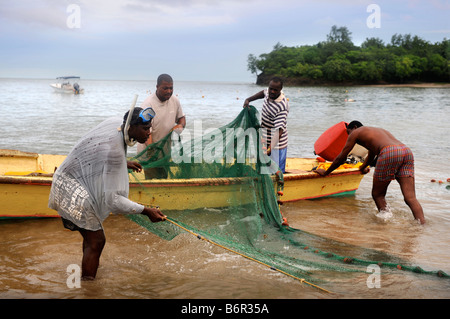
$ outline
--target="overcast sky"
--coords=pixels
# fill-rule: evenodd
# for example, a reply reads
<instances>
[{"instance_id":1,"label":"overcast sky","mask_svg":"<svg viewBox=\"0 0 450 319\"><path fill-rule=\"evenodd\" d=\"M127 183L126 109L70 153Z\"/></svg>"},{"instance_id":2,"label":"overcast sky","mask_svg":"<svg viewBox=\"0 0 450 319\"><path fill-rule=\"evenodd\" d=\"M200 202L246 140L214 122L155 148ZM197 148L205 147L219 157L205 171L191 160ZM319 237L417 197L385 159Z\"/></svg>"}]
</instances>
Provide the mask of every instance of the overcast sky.
<instances>
[{"instance_id":1,"label":"overcast sky","mask_svg":"<svg viewBox=\"0 0 450 319\"><path fill-rule=\"evenodd\" d=\"M354 44L359 45L368 37L378 37L388 44L393 34L413 34L433 43L450 37L450 1L442 0L367 1L345 0L338 1L314 0L147 0L0 0L0 77L53 78L63 75L78 75L85 79L153 80L161 73L169 73L177 80L255 82L255 77L247 69L247 58L250 53L257 55L269 53L277 42L287 46L299 46L324 41L332 26L345 26L351 31ZM367 10L370 4L376 4L380 11L379 20L375 9Z\"/></svg>"}]
</instances>

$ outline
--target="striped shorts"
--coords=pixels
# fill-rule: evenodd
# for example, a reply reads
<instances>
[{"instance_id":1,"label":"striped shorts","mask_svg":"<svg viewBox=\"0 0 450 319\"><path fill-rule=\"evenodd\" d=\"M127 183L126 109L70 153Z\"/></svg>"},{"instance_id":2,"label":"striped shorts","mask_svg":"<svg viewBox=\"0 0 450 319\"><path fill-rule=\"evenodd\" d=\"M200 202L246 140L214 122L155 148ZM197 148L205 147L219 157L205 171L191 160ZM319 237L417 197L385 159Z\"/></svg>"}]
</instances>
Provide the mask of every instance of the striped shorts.
<instances>
[{"instance_id":1,"label":"striped shorts","mask_svg":"<svg viewBox=\"0 0 450 319\"><path fill-rule=\"evenodd\" d=\"M413 154L409 147L402 145L391 145L383 148L380 152L378 156L377 163L375 169L374 175L374 179L380 181L389 181L393 180L397 177L414 177L414 159Z\"/></svg>"}]
</instances>

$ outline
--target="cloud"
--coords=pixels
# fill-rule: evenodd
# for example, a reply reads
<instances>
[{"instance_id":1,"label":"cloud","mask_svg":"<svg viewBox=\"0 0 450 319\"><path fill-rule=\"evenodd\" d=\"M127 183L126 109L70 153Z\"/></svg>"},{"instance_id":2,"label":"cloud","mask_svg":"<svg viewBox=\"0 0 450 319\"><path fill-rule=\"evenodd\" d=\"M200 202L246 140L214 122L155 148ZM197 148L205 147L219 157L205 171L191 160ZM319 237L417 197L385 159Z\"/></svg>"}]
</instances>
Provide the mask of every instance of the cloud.
<instances>
[{"instance_id":1,"label":"cloud","mask_svg":"<svg viewBox=\"0 0 450 319\"><path fill-rule=\"evenodd\" d=\"M225 1L213 0L168 0L164 1L152 0L148 1L142 0L117 0L113 1L101 0L93 1L83 0L80 6L85 14L90 27L98 29L112 29L119 30L124 27L129 30L150 32L151 31L172 30L195 29L204 27L219 26L230 26L235 24L241 19L247 15L252 15L256 14L265 8L271 2L267 0L229 0Z\"/></svg>"},{"instance_id":2,"label":"cloud","mask_svg":"<svg viewBox=\"0 0 450 319\"><path fill-rule=\"evenodd\" d=\"M6 25L11 25L28 28L33 27L56 28L64 28L66 20L66 5L60 1L53 0L39 1L31 1L27 0L25 1L4 1L0 2L0 20L3 26ZM3 27L2 27L3 31L8 31Z\"/></svg>"},{"instance_id":3,"label":"cloud","mask_svg":"<svg viewBox=\"0 0 450 319\"><path fill-rule=\"evenodd\" d=\"M345 26L350 30L355 44L359 44L367 37L381 37L386 43L394 33L410 33L422 36L426 33L426 40L441 41L448 31L448 1L401 0L397 1L377 0L316 0L155 0L31 0L9 1L0 0L0 39L3 45L0 54L0 75L27 73L24 68L38 68L35 73L65 73L70 66L77 73L94 78L106 76L119 78L152 77L159 72L171 72L178 75L185 74L185 78L206 78L208 74L218 78L246 78L251 76L246 67L248 53L257 55L269 52L277 42L291 47L324 41L332 25ZM381 8L381 29L368 29L366 22L368 14L366 7L372 3L377 3ZM70 28L67 22L71 13L68 9L71 4L79 7L80 28Z\"/></svg>"},{"instance_id":4,"label":"cloud","mask_svg":"<svg viewBox=\"0 0 450 319\"><path fill-rule=\"evenodd\" d=\"M125 30L136 31L173 30L183 28L197 28L213 26L227 26L235 24L239 21L250 17L273 12L275 17L277 13L289 10L300 5L307 1L283 0L281 5L268 0L162 0L67 0L63 1L53 0L23 0L19 2L0 2L0 18L19 25L30 26L36 26L45 30L66 28L66 21L69 14L66 9L73 4L79 6L81 15L82 27L87 29L91 32L108 32Z\"/></svg>"},{"instance_id":5,"label":"cloud","mask_svg":"<svg viewBox=\"0 0 450 319\"><path fill-rule=\"evenodd\" d=\"M186 28L194 28L235 24L238 17L249 11L252 5L256 4L257 0L245 1L230 0L226 1L196 0L168 0L164 1L122 0L68 0L64 1L50 0L23 0L19 2L0 2L0 19L16 26L37 27L46 30L67 28L66 21L70 13L66 12L69 5L74 4L79 6L82 26L92 32L106 32L126 30L131 31L145 31Z\"/></svg>"},{"instance_id":6,"label":"cloud","mask_svg":"<svg viewBox=\"0 0 450 319\"><path fill-rule=\"evenodd\" d=\"M424 31L424 33L437 34L443 34L449 36L450 36L450 29L441 29L439 30L432 30Z\"/></svg>"}]
</instances>

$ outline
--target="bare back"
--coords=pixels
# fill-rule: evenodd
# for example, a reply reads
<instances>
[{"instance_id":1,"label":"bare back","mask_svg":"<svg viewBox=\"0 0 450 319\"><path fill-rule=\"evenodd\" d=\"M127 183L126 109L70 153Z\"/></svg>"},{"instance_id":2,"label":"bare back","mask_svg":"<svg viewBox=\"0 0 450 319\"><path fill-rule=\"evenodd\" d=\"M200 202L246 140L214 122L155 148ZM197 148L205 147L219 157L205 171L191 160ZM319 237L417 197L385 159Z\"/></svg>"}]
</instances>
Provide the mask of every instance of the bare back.
<instances>
[{"instance_id":1,"label":"bare back","mask_svg":"<svg viewBox=\"0 0 450 319\"><path fill-rule=\"evenodd\" d=\"M403 145L403 143L396 139L391 133L384 129L380 128L362 126L356 129L350 133L349 138L353 139L358 144L364 147L370 151L375 155L378 155L382 148L389 145Z\"/></svg>"},{"instance_id":2,"label":"bare back","mask_svg":"<svg viewBox=\"0 0 450 319\"><path fill-rule=\"evenodd\" d=\"M385 198L386 192L393 175L400 185L405 201L410 208L415 218L423 224L425 221L423 210L415 195L414 175L413 166L414 160L411 152L408 147L409 152L403 157L409 157L409 166L402 163L402 172L398 171L397 161L391 162L389 156L378 161L374 175L372 191L372 196L380 212L386 210L387 204ZM398 145L405 145L398 140L389 132L384 129L372 127L362 126L358 128L346 128L349 135L345 145L339 155L333 161L327 170L321 169L315 170L319 175L326 176L339 167L346 160L347 156L356 143L366 148L369 152L360 168L361 173L365 174L369 172L368 166L371 164L375 157L379 155L382 149L387 146ZM386 153L390 155L390 150ZM394 162L394 166L390 165ZM381 175L383 179L379 179Z\"/></svg>"}]
</instances>

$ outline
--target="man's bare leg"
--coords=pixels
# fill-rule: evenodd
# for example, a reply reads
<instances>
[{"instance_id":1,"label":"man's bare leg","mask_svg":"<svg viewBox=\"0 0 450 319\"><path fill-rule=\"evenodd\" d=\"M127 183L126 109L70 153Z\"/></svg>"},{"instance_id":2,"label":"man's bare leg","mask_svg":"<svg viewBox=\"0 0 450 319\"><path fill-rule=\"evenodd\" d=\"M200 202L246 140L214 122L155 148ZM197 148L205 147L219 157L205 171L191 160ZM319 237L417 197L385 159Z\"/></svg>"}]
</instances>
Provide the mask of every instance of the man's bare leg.
<instances>
[{"instance_id":1,"label":"man's bare leg","mask_svg":"<svg viewBox=\"0 0 450 319\"><path fill-rule=\"evenodd\" d=\"M405 203L409 206L414 216L414 218L418 220L421 224L425 224L425 220L422 206L419 202L416 197L415 188L415 177L398 177L397 180L400 185L401 190L404 198Z\"/></svg>"},{"instance_id":2,"label":"man's bare leg","mask_svg":"<svg viewBox=\"0 0 450 319\"><path fill-rule=\"evenodd\" d=\"M390 181L380 181L373 179L372 196L373 199L376 205L379 212L386 210L387 206L387 202L386 202L385 198Z\"/></svg>"},{"instance_id":3,"label":"man's bare leg","mask_svg":"<svg viewBox=\"0 0 450 319\"><path fill-rule=\"evenodd\" d=\"M80 232L83 238L83 248L82 271L82 280L91 280L95 279L97 271L99 264L100 257L106 241L103 230L93 231L82 229Z\"/></svg>"}]
</instances>

